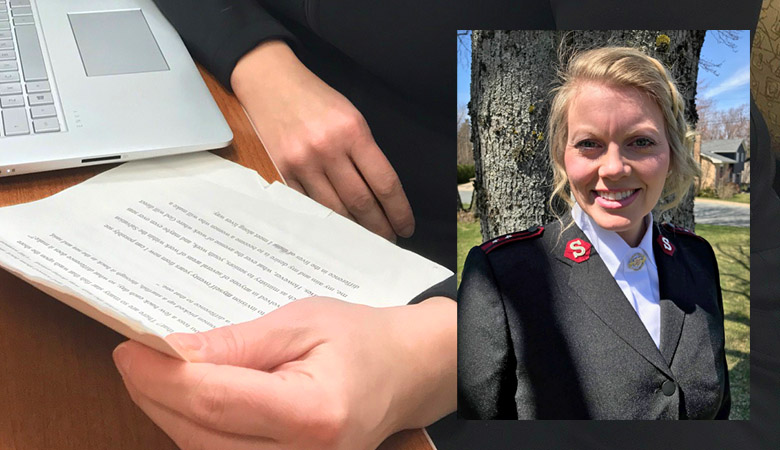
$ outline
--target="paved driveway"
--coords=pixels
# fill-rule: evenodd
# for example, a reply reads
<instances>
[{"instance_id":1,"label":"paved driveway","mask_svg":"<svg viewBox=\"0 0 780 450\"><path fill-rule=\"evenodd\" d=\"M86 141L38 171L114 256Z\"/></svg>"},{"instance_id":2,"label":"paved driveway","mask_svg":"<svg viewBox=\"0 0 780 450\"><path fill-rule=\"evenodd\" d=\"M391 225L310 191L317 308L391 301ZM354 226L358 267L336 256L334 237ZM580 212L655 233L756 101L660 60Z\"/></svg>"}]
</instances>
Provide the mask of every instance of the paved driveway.
<instances>
[{"instance_id":1,"label":"paved driveway","mask_svg":"<svg viewBox=\"0 0 780 450\"><path fill-rule=\"evenodd\" d=\"M458 185L458 190L461 200L465 204L470 204L472 199L473 193L473 185L470 183L466 183L464 184Z\"/></svg>"},{"instance_id":2,"label":"paved driveway","mask_svg":"<svg viewBox=\"0 0 780 450\"><path fill-rule=\"evenodd\" d=\"M746 227L750 227L750 208L749 204L744 204L711 199L702 199L696 198L694 205L694 209L695 219L697 224L707 224L724 225Z\"/></svg>"}]
</instances>

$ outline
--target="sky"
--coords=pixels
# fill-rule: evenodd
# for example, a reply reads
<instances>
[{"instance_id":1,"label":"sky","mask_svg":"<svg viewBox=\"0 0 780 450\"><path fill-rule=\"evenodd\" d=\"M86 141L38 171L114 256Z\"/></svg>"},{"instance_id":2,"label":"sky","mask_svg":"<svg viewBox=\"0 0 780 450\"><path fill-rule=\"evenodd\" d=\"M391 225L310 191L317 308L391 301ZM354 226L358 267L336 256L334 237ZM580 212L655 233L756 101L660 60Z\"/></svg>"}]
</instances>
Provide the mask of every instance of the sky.
<instances>
[{"instance_id":1,"label":"sky","mask_svg":"<svg viewBox=\"0 0 780 450\"><path fill-rule=\"evenodd\" d=\"M733 107L747 106L749 102L749 70L750 42L749 31L737 31L739 39L735 42L736 50L732 49L718 41L715 32L707 31L701 53L701 58L716 64L721 64L715 70L718 74L711 73L699 67L697 94L698 98L712 98L716 110L726 110ZM459 109L468 103L470 95L470 38L465 37L466 46L458 45L457 105Z\"/></svg>"}]
</instances>

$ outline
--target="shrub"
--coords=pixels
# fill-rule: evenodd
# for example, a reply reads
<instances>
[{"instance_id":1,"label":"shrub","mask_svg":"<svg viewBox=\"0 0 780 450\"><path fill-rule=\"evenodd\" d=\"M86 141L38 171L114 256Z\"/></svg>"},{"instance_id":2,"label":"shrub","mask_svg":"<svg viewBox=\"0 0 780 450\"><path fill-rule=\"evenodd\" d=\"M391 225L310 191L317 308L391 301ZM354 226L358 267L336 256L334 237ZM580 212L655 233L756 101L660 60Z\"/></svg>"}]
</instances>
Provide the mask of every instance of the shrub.
<instances>
[{"instance_id":1,"label":"shrub","mask_svg":"<svg viewBox=\"0 0 780 450\"><path fill-rule=\"evenodd\" d=\"M460 184L466 183L470 180L475 177L475 169L474 165L466 164L457 164L457 183Z\"/></svg>"},{"instance_id":2,"label":"shrub","mask_svg":"<svg viewBox=\"0 0 780 450\"><path fill-rule=\"evenodd\" d=\"M704 198L717 198L715 191L712 187L707 187L700 189L697 195L698 196Z\"/></svg>"},{"instance_id":3,"label":"shrub","mask_svg":"<svg viewBox=\"0 0 780 450\"><path fill-rule=\"evenodd\" d=\"M732 198L735 194L739 192L739 186L735 183L731 182L727 182L721 184L716 190L718 198L723 199L727 199Z\"/></svg>"}]
</instances>

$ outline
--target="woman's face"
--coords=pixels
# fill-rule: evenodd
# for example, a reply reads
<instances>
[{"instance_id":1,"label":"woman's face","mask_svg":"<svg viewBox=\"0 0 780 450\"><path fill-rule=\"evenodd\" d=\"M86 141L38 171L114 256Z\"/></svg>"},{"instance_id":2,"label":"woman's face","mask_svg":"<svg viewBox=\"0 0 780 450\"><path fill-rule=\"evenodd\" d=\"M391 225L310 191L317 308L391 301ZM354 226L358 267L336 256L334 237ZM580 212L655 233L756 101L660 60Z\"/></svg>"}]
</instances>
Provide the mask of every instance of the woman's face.
<instances>
[{"instance_id":1,"label":"woman's face","mask_svg":"<svg viewBox=\"0 0 780 450\"><path fill-rule=\"evenodd\" d=\"M660 109L650 97L634 88L609 86L602 83L586 83L579 86L568 109L568 133L564 157L565 171L575 199L584 211L602 228L616 232L631 246L638 245L644 232L643 220L659 200L669 168L670 148L666 135L664 118Z\"/></svg>"}]
</instances>

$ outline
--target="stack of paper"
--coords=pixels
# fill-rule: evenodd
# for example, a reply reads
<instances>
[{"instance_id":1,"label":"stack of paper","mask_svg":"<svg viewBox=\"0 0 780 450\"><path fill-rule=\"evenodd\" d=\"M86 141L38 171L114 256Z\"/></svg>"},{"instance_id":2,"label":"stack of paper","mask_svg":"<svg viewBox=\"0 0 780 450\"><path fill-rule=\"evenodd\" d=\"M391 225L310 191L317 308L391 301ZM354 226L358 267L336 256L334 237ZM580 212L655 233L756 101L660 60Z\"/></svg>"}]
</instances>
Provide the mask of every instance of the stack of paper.
<instances>
[{"instance_id":1,"label":"stack of paper","mask_svg":"<svg viewBox=\"0 0 780 450\"><path fill-rule=\"evenodd\" d=\"M162 337L174 332L195 332L254 319L293 300L318 295L374 306L402 305L430 287L453 275L450 271L415 254L399 248L280 183L268 184L255 172L206 152L194 154L127 163L46 199L0 209L0 265L58 299L123 334L176 357L181 357Z\"/></svg>"}]
</instances>

